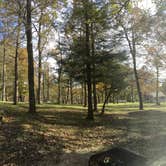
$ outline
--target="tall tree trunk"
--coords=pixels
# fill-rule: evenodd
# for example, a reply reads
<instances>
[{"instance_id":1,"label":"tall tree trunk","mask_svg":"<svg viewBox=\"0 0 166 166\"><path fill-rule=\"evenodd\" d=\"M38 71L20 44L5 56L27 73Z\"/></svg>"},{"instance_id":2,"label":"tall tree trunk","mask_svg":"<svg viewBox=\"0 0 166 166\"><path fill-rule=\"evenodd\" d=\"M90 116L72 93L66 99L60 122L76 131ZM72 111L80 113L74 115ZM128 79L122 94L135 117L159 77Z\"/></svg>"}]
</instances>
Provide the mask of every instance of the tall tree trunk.
<instances>
[{"instance_id":1,"label":"tall tree trunk","mask_svg":"<svg viewBox=\"0 0 166 166\"><path fill-rule=\"evenodd\" d=\"M70 79L68 82L67 90L66 94L67 92L66 99L66 104L71 103L69 101L70 89L70 84L69 86L70 82Z\"/></svg>"},{"instance_id":2,"label":"tall tree trunk","mask_svg":"<svg viewBox=\"0 0 166 166\"><path fill-rule=\"evenodd\" d=\"M160 105L159 100L159 68L157 64L156 69L156 105Z\"/></svg>"},{"instance_id":3,"label":"tall tree trunk","mask_svg":"<svg viewBox=\"0 0 166 166\"><path fill-rule=\"evenodd\" d=\"M95 58L95 41L94 36L93 23L91 23L91 50L93 51L91 51L93 59L93 100L94 110L96 113L97 109L97 101L96 86L96 73Z\"/></svg>"},{"instance_id":4,"label":"tall tree trunk","mask_svg":"<svg viewBox=\"0 0 166 166\"><path fill-rule=\"evenodd\" d=\"M15 57L14 60L15 58L14 71L14 89L13 104L16 105L17 104L18 96L18 53L19 45L20 31L20 18L18 18L18 26L19 26L17 30L17 34L16 38L17 36L16 43L15 53Z\"/></svg>"},{"instance_id":5,"label":"tall tree trunk","mask_svg":"<svg viewBox=\"0 0 166 166\"><path fill-rule=\"evenodd\" d=\"M81 103L83 106L84 100L84 83L82 83L81 86Z\"/></svg>"},{"instance_id":6,"label":"tall tree trunk","mask_svg":"<svg viewBox=\"0 0 166 166\"><path fill-rule=\"evenodd\" d=\"M2 95L1 98L3 102L5 100L6 92L6 84L5 80L6 68L6 41L4 40L3 55L2 70Z\"/></svg>"},{"instance_id":7,"label":"tall tree trunk","mask_svg":"<svg viewBox=\"0 0 166 166\"><path fill-rule=\"evenodd\" d=\"M48 65L47 78L47 101L51 100L50 99L50 78L49 71L50 73L49 68L49 67Z\"/></svg>"},{"instance_id":8,"label":"tall tree trunk","mask_svg":"<svg viewBox=\"0 0 166 166\"><path fill-rule=\"evenodd\" d=\"M134 100L134 88L132 84L131 86L131 101L133 104Z\"/></svg>"},{"instance_id":9,"label":"tall tree trunk","mask_svg":"<svg viewBox=\"0 0 166 166\"><path fill-rule=\"evenodd\" d=\"M87 105L87 86L85 81L84 84L84 105L82 106L86 107Z\"/></svg>"},{"instance_id":10,"label":"tall tree trunk","mask_svg":"<svg viewBox=\"0 0 166 166\"><path fill-rule=\"evenodd\" d=\"M114 91L112 95L113 97L112 96L113 101L113 104L115 104L115 95Z\"/></svg>"},{"instance_id":11,"label":"tall tree trunk","mask_svg":"<svg viewBox=\"0 0 166 166\"><path fill-rule=\"evenodd\" d=\"M138 95L139 99L139 110L143 110L143 105L142 94L140 86L139 79L136 67L136 58L134 54L133 56L134 70L135 77L137 88Z\"/></svg>"},{"instance_id":12,"label":"tall tree trunk","mask_svg":"<svg viewBox=\"0 0 166 166\"><path fill-rule=\"evenodd\" d=\"M132 56L133 62L133 67L135 78L137 89L139 100L139 110L143 110L143 102L141 89L139 81L138 72L137 74L136 59L136 46L135 39L136 41L134 31L132 28L131 35L132 35L131 37L131 41L128 35L128 33L125 27L123 25L122 27L124 31L125 35L125 36L127 40L129 46L130 52Z\"/></svg>"},{"instance_id":13,"label":"tall tree trunk","mask_svg":"<svg viewBox=\"0 0 166 166\"><path fill-rule=\"evenodd\" d=\"M111 94L111 90L109 90L109 91L105 97L105 99L102 107L101 114L102 116L105 112L105 106L107 103Z\"/></svg>"},{"instance_id":14,"label":"tall tree trunk","mask_svg":"<svg viewBox=\"0 0 166 166\"><path fill-rule=\"evenodd\" d=\"M87 59L86 66L86 74L87 80L88 96L88 112L87 119L92 120L94 119L93 111L92 102L92 78L91 63L90 48L90 30L89 25L88 6L89 1L87 0L84 2L85 12L85 35L86 41L85 45L86 49L86 61Z\"/></svg>"},{"instance_id":15,"label":"tall tree trunk","mask_svg":"<svg viewBox=\"0 0 166 166\"><path fill-rule=\"evenodd\" d=\"M35 98L34 87L34 65L33 54L32 37L32 28L31 13L32 9L31 8L31 0L27 0L26 9L27 13L26 22L26 29L27 43L28 59L28 75L29 91L29 112L32 113L36 112Z\"/></svg>"},{"instance_id":16,"label":"tall tree trunk","mask_svg":"<svg viewBox=\"0 0 166 166\"><path fill-rule=\"evenodd\" d=\"M60 71L58 73L58 93L57 100L58 104L61 104L61 69L59 69Z\"/></svg>"},{"instance_id":17,"label":"tall tree trunk","mask_svg":"<svg viewBox=\"0 0 166 166\"><path fill-rule=\"evenodd\" d=\"M60 104L61 102L61 90L60 81L60 77L58 76L59 77L58 80L58 90L57 103Z\"/></svg>"},{"instance_id":18,"label":"tall tree trunk","mask_svg":"<svg viewBox=\"0 0 166 166\"><path fill-rule=\"evenodd\" d=\"M63 61L62 63L63 59L63 54L61 50L61 39L59 31L58 30L58 35L59 43L58 41L60 53L60 61L58 73L58 97L57 98L58 104L61 104L61 84L62 70L63 69L62 66ZM68 99L67 97L67 101L68 103Z\"/></svg>"},{"instance_id":19,"label":"tall tree trunk","mask_svg":"<svg viewBox=\"0 0 166 166\"><path fill-rule=\"evenodd\" d=\"M38 104L42 103L40 102L41 98L40 100L41 96L41 79L42 65L42 58L41 43L41 20L39 23L38 38L38 83L37 96L37 100Z\"/></svg>"},{"instance_id":20,"label":"tall tree trunk","mask_svg":"<svg viewBox=\"0 0 166 166\"><path fill-rule=\"evenodd\" d=\"M72 79L71 77L69 81L70 93L70 104L73 104L73 84Z\"/></svg>"},{"instance_id":21,"label":"tall tree trunk","mask_svg":"<svg viewBox=\"0 0 166 166\"><path fill-rule=\"evenodd\" d=\"M46 99L45 94L45 72L44 70L42 76L43 74L43 89L42 87L43 91L43 102L45 102L45 97Z\"/></svg>"}]
</instances>

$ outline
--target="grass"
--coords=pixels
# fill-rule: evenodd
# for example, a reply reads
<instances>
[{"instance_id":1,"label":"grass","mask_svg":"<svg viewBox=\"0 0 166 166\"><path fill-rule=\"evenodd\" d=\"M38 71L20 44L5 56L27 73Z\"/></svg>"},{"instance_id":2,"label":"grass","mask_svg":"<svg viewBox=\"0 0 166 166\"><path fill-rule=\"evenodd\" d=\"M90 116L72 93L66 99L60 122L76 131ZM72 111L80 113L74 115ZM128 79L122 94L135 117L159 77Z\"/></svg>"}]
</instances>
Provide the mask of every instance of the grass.
<instances>
[{"instance_id":1,"label":"grass","mask_svg":"<svg viewBox=\"0 0 166 166\"><path fill-rule=\"evenodd\" d=\"M95 121L92 122L85 120L87 112L84 107L77 105L62 105L44 104L37 107L37 114L33 115L27 113L28 108L28 104L20 104L16 107L10 103L0 103L0 111L4 109L4 122L0 127L0 165L39 165L44 166L46 165L51 166L55 165L64 166L68 165L73 166L86 166L89 156L96 152L116 146L126 147L144 155L149 158L159 157L159 156L166 154L165 142L166 136L166 103L162 103L159 107L154 104L145 104L145 111L138 111L138 103L108 104L106 108L107 110L106 115L102 116L95 115ZM98 108L102 108L100 104Z\"/></svg>"}]
</instances>

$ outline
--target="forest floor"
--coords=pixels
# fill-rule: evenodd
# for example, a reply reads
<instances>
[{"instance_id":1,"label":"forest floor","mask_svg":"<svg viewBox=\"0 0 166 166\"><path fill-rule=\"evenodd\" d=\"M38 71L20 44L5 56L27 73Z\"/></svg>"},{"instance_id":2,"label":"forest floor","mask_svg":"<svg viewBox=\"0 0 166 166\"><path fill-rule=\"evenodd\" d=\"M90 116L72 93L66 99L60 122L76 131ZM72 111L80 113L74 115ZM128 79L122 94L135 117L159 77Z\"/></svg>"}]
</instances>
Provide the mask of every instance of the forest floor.
<instances>
[{"instance_id":1,"label":"forest floor","mask_svg":"<svg viewBox=\"0 0 166 166\"><path fill-rule=\"evenodd\" d=\"M145 111L137 111L137 104L112 104L108 105L106 114L101 117L96 114L94 123L85 119L87 111L80 106L66 106L50 105L52 104L38 106L37 114L33 115L27 113L28 108L26 104L19 104L17 107L9 103L0 103L0 114L3 114L3 124L0 124L0 165L3 166L79 166L86 166L91 155L97 152L117 146L124 147L141 154L150 159L154 160L166 155L166 148L165 144L166 136L166 105L164 104L159 107L152 104L145 104Z\"/></svg>"}]
</instances>

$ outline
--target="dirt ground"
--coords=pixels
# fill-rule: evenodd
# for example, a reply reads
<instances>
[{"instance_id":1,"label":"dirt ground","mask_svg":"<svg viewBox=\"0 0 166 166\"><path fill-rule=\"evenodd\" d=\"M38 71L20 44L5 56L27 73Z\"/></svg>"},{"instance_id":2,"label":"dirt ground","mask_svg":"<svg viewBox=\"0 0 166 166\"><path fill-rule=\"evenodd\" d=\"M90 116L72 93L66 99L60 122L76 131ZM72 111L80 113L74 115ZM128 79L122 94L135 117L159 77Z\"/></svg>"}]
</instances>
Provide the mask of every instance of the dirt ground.
<instances>
[{"instance_id":1,"label":"dirt ground","mask_svg":"<svg viewBox=\"0 0 166 166\"><path fill-rule=\"evenodd\" d=\"M3 124L0 125L0 165L5 166L30 166L76 166L86 166L88 162L89 157L97 152L118 146L126 148L131 150L144 156L150 160L155 161L166 156L166 112L162 111L136 111L113 113L108 113L102 117L96 116L94 122L92 122L85 120L86 111L46 108L40 108L37 115L29 115L24 107L4 108L5 115L3 119Z\"/></svg>"}]
</instances>

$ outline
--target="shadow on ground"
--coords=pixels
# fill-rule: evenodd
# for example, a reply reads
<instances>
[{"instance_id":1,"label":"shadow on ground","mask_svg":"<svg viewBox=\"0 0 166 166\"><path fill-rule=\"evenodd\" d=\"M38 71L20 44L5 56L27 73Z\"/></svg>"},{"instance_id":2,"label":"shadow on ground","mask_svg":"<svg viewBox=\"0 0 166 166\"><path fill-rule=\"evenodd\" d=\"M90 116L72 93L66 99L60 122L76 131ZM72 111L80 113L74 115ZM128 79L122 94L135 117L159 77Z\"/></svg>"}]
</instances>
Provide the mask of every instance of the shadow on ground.
<instances>
[{"instance_id":1,"label":"shadow on ground","mask_svg":"<svg viewBox=\"0 0 166 166\"><path fill-rule=\"evenodd\" d=\"M60 166L64 166L68 165L73 166L86 166L89 158L93 154L99 151L108 149L117 146L125 147L143 155L151 160L155 160L165 155L166 153L166 113L161 111L145 111L125 113L107 114L101 117L97 116L96 117L94 122L92 122L85 120L86 115L86 111L81 111L61 109L55 110L55 108L40 109L36 115L29 115L23 108L11 107L5 108L5 118L4 123L0 127L0 165L22 165L20 166L29 165L46 165L50 166L55 165Z\"/></svg>"}]
</instances>

